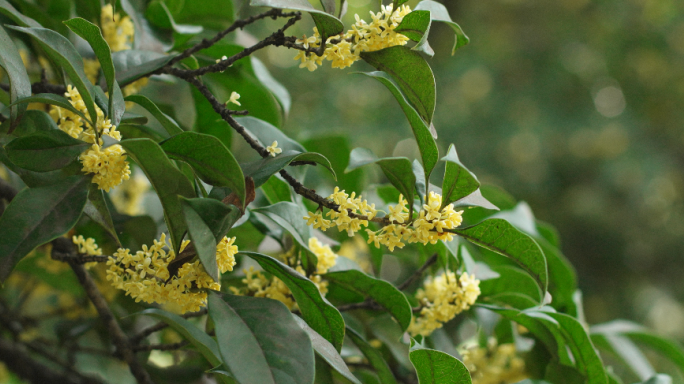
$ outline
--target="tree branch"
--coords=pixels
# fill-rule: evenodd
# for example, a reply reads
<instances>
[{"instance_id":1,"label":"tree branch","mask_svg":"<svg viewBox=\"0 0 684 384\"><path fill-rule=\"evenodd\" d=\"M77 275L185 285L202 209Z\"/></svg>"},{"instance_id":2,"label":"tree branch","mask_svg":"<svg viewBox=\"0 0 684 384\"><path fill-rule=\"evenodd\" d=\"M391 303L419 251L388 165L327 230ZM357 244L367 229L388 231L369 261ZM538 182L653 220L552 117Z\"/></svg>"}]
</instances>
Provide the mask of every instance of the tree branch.
<instances>
[{"instance_id":1,"label":"tree branch","mask_svg":"<svg viewBox=\"0 0 684 384\"><path fill-rule=\"evenodd\" d=\"M168 323L160 322L156 324L145 329L136 335L130 338L130 342L135 345L135 344L139 344L142 340L153 333L157 332L164 329L168 327ZM196 312L183 314L182 317L186 319L194 317L198 317L208 314L208 309L204 308Z\"/></svg>"},{"instance_id":2,"label":"tree branch","mask_svg":"<svg viewBox=\"0 0 684 384\"><path fill-rule=\"evenodd\" d=\"M83 266L72 262L68 263L74 271L80 283L83 287L87 295L95 307L100 317L106 325L109 331L110 336L117 350L117 354L121 356L128 365L131 372L139 384L153 384L152 380L141 364L137 359L131 347L129 340L120 327L103 296L101 295L94 282Z\"/></svg>"},{"instance_id":3,"label":"tree branch","mask_svg":"<svg viewBox=\"0 0 684 384\"><path fill-rule=\"evenodd\" d=\"M407 279L396 288L400 291L406 289L409 285L422 276L423 272L426 270L436 262L438 257L437 253L436 253L426 260L426 262Z\"/></svg>"}]
</instances>

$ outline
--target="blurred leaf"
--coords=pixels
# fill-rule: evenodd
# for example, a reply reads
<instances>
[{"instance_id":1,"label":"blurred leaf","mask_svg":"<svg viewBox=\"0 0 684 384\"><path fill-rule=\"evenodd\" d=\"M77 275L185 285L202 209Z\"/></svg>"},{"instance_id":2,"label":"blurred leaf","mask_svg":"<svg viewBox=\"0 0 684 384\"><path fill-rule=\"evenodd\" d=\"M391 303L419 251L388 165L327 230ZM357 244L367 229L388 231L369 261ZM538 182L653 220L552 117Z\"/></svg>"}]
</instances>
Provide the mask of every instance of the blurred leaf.
<instances>
[{"instance_id":1,"label":"blurred leaf","mask_svg":"<svg viewBox=\"0 0 684 384\"><path fill-rule=\"evenodd\" d=\"M111 51L100 30L97 26L82 18L74 18L64 22L72 31L88 42L95 53L100 64L102 72L106 80L107 90L113 90L113 96L110 95L108 103L108 116L111 120L112 125L118 126L125 111L125 105L122 94L116 79L115 71L111 55Z\"/></svg>"},{"instance_id":2,"label":"blurred leaf","mask_svg":"<svg viewBox=\"0 0 684 384\"><path fill-rule=\"evenodd\" d=\"M332 272L325 274L324 278L354 292L364 296L373 300L389 312L398 323L404 332L410 324L412 316L411 306L402 292L388 282L380 279L376 279L358 270L345 270L347 271Z\"/></svg>"},{"instance_id":3,"label":"blurred leaf","mask_svg":"<svg viewBox=\"0 0 684 384\"><path fill-rule=\"evenodd\" d=\"M179 249L182 238L187 229L181 205L177 195L189 198L195 197L194 188L188 179L173 165L160 146L150 139L131 139L122 141L121 145L143 170L156 191L161 203L174 250L178 254Z\"/></svg>"},{"instance_id":4,"label":"blurred leaf","mask_svg":"<svg viewBox=\"0 0 684 384\"><path fill-rule=\"evenodd\" d=\"M536 280L545 295L547 290L548 280L548 276L546 259L538 245L532 238L518 230L505 220L501 219L488 219L476 225L461 229L456 229L451 231L477 245L510 258L515 261L532 276Z\"/></svg>"},{"instance_id":5,"label":"blurred leaf","mask_svg":"<svg viewBox=\"0 0 684 384\"><path fill-rule=\"evenodd\" d=\"M404 157L378 158L369 150L364 148L355 148L350 155L349 164L344 172L352 171L359 167L374 163L380 166L385 175L395 188L410 202L414 200L416 180L410 160Z\"/></svg>"},{"instance_id":6,"label":"blurred leaf","mask_svg":"<svg viewBox=\"0 0 684 384\"><path fill-rule=\"evenodd\" d=\"M270 204L274 204L283 201L288 202L292 202L292 198L290 186L281 178L276 175L275 177L270 177L261 187L262 191Z\"/></svg>"},{"instance_id":7,"label":"blurred leaf","mask_svg":"<svg viewBox=\"0 0 684 384\"><path fill-rule=\"evenodd\" d=\"M334 178L335 174L329 162L324 156L317 153L302 153L291 150L285 150L274 158L270 156L254 162L243 165L243 170L244 174L253 178L256 188L265 183L271 176L283 169L291 163L295 161L302 162L310 162L322 165L332 173Z\"/></svg>"},{"instance_id":8,"label":"blurred leaf","mask_svg":"<svg viewBox=\"0 0 684 384\"><path fill-rule=\"evenodd\" d=\"M443 5L435 1L429 0L423 0L414 8L414 12L420 10L425 10L430 11L431 18L435 21L440 21L445 23L455 32L455 42L452 51L452 56L457 49L469 43L469 38L463 31L459 25L452 21L449 15L447 8Z\"/></svg>"},{"instance_id":9,"label":"blurred leaf","mask_svg":"<svg viewBox=\"0 0 684 384\"><path fill-rule=\"evenodd\" d=\"M449 354L439 351L422 347L421 345L412 340L412 346L409 353L409 357L416 370L419 384L463 384L472 383L470 373L462 362Z\"/></svg>"},{"instance_id":10,"label":"blurred leaf","mask_svg":"<svg viewBox=\"0 0 684 384\"><path fill-rule=\"evenodd\" d=\"M335 10L336 4L335 0L320 0L320 2L322 6L325 11L326 12L332 15L336 14L335 13Z\"/></svg>"},{"instance_id":11,"label":"blurred leaf","mask_svg":"<svg viewBox=\"0 0 684 384\"><path fill-rule=\"evenodd\" d=\"M98 188L98 185L94 183L89 184L88 200L84 208L83 213L87 215L92 220L98 224L107 231L107 232L117 244L120 248L121 244L118 238L116 229L115 229L112 217L104 197L104 192Z\"/></svg>"},{"instance_id":12,"label":"blurred leaf","mask_svg":"<svg viewBox=\"0 0 684 384\"><path fill-rule=\"evenodd\" d=\"M271 92L278 100L283 110L285 115L289 114L292 101L288 90L272 76L265 65L255 56L250 56L252 67L255 75L260 82L271 91Z\"/></svg>"},{"instance_id":13,"label":"blurred leaf","mask_svg":"<svg viewBox=\"0 0 684 384\"><path fill-rule=\"evenodd\" d=\"M59 182L70 176L77 175L82 175L82 166L79 161L75 159L73 162L61 169L47 172L35 172L24 169L14 164L7 156L5 149L0 146L0 161L9 169L19 175L24 183L31 188L38 187L48 186Z\"/></svg>"},{"instance_id":14,"label":"blurred leaf","mask_svg":"<svg viewBox=\"0 0 684 384\"><path fill-rule=\"evenodd\" d=\"M653 367L646 357L632 341L628 337L612 334L591 333L591 341L599 348L608 351L615 356L641 380L646 380L656 373Z\"/></svg>"},{"instance_id":15,"label":"blurred leaf","mask_svg":"<svg viewBox=\"0 0 684 384\"><path fill-rule=\"evenodd\" d=\"M97 122L97 113L91 89L93 87L84 72L83 59L69 40L58 33L49 29L37 28L9 27L15 30L25 33L37 39L46 54L68 74L69 78L75 87L79 92L88 112L91 121Z\"/></svg>"},{"instance_id":16,"label":"blurred leaf","mask_svg":"<svg viewBox=\"0 0 684 384\"><path fill-rule=\"evenodd\" d=\"M390 75L421 117L427 124L431 123L435 107L436 92L435 81L432 71L423 57L418 53L405 46L394 46L380 50L361 53L361 57L373 67ZM419 140L419 148L422 142Z\"/></svg>"},{"instance_id":17,"label":"blurred leaf","mask_svg":"<svg viewBox=\"0 0 684 384\"><path fill-rule=\"evenodd\" d=\"M0 65L5 71L8 77L10 88L9 92L10 96L10 102L13 103L22 98L31 96L31 83L18 50L4 28L0 27ZM9 130L11 134L13 129L26 110L27 105L21 104L10 108L10 115L12 126ZM1 8L3 3L0 3Z\"/></svg>"},{"instance_id":18,"label":"blurred leaf","mask_svg":"<svg viewBox=\"0 0 684 384\"><path fill-rule=\"evenodd\" d=\"M171 137L172 136L177 135L184 132L174 120L170 117L161 111L157 105L145 96L141 95L128 95L124 100L136 103L145 109L156 118L159 122L165 129Z\"/></svg>"},{"instance_id":19,"label":"blurred leaf","mask_svg":"<svg viewBox=\"0 0 684 384\"><path fill-rule=\"evenodd\" d=\"M168 55L153 51L137 50L134 49L130 50L124 50L112 53L113 64L116 70L116 79L121 87L123 87L135 81L140 78L153 72L166 65L174 56Z\"/></svg>"},{"instance_id":20,"label":"blurred leaf","mask_svg":"<svg viewBox=\"0 0 684 384\"><path fill-rule=\"evenodd\" d=\"M39 23L29 17L24 15L13 7L8 1L4 0L0 0L0 12L12 20L20 26L25 27L42 27Z\"/></svg>"},{"instance_id":21,"label":"blurred leaf","mask_svg":"<svg viewBox=\"0 0 684 384\"><path fill-rule=\"evenodd\" d=\"M184 199L180 197L184 217L187 227L188 234L199 259L207 274L216 282L220 282L218 266L216 256L216 250L217 242L210 228L197 211ZM206 200L221 204L220 202L210 199Z\"/></svg>"},{"instance_id":22,"label":"blurred leaf","mask_svg":"<svg viewBox=\"0 0 684 384\"><path fill-rule=\"evenodd\" d=\"M406 116L411 126L421 154L421 157L426 176L426 184L439 158L438 149L433 136L428 126L416 110L411 106L395 81L386 72L371 72L362 74L376 79L386 86L394 96L398 102Z\"/></svg>"},{"instance_id":23,"label":"blurred leaf","mask_svg":"<svg viewBox=\"0 0 684 384\"><path fill-rule=\"evenodd\" d=\"M380 380L380 384L398 384L391 370L379 350L375 349L366 341L356 331L351 328L347 327L347 335L361 351L367 359L369 363L374 369Z\"/></svg>"},{"instance_id":24,"label":"blurred leaf","mask_svg":"<svg viewBox=\"0 0 684 384\"><path fill-rule=\"evenodd\" d=\"M348 380L356 384L361 384L358 380L349 370L349 369L339 353L332 344L321 336L315 331L309 327L307 323L299 317L295 315L292 315L295 321L308 335L311 340L312 345L316 353L338 372Z\"/></svg>"},{"instance_id":25,"label":"blurred leaf","mask_svg":"<svg viewBox=\"0 0 684 384\"><path fill-rule=\"evenodd\" d=\"M337 179L336 185L341 189L350 193L355 191L358 197L363 191L363 178L364 172L360 170L344 173L343 171L349 162L349 158L351 150L350 143L350 138L344 135L327 135L311 138L301 143L310 151L320 153L327 157L336 173ZM307 178L311 175L309 171Z\"/></svg>"},{"instance_id":26,"label":"blurred leaf","mask_svg":"<svg viewBox=\"0 0 684 384\"><path fill-rule=\"evenodd\" d=\"M442 186L442 205L440 209L455 201L459 200L473 193L479 188L480 184L476 177L461 163L456 152L454 145L451 143L447 155L442 160L446 162L445 173Z\"/></svg>"},{"instance_id":27,"label":"blurred leaf","mask_svg":"<svg viewBox=\"0 0 684 384\"><path fill-rule=\"evenodd\" d=\"M217 0L207 0L200 2L191 2L180 0L165 0L165 2L177 22L198 25L202 26L209 29L220 30L227 28L235 20L233 4L233 1Z\"/></svg>"},{"instance_id":28,"label":"blurred leaf","mask_svg":"<svg viewBox=\"0 0 684 384\"><path fill-rule=\"evenodd\" d=\"M148 21L161 28L171 29L178 34L186 34L193 35L201 33L204 28L200 25L177 24L173 16L166 5L164 1L154 0L148 4L145 14ZM226 1L222 3L222 8L225 8ZM215 9L216 12L219 9Z\"/></svg>"},{"instance_id":29,"label":"blurred leaf","mask_svg":"<svg viewBox=\"0 0 684 384\"><path fill-rule=\"evenodd\" d=\"M239 254L247 256L258 262L262 268L284 282L292 293L300 309L302 316L309 326L333 345L339 351L342 344L345 332L345 328L344 321L339 311L322 297L315 284L290 267L271 257L253 252L240 252Z\"/></svg>"},{"instance_id":30,"label":"blurred leaf","mask_svg":"<svg viewBox=\"0 0 684 384\"><path fill-rule=\"evenodd\" d=\"M128 113L126 113L122 116L121 123L122 124L136 124L134 125L140 124L140 125L148 123L148 119L146 116Z\"/></svg>"},{"instance_id":31,"label":"blurred leaf","mask_svg":"<svg viewBox=\"0 0 684 384\"><path fill-rule=\"evenodd\" d=\"M22 118L17 127L12 134L17 137L22 137L40 131L49 131L59 129L54 121L46 111L36 110L27 110L22 117Z\"/></svg>"},{"instance_id":32,"label":"blurred leaf","mask_svg":"<svg viewBox=\"0 0 684 384\"><path fill-rule=\"evenodd\" d=\"M219 114L215 112L211 104L194 86L191 90L195 106L196 118L195 122L193 126L193 130L200 133L211 135L218 138L227 148L231 149L232 132L232 128Z\"/></svg>"},{"instance_id":33,"label":"blurred leaf","mask_svg":"<svg viewBox=\"0 0 684 384\"><path fill-rule=\"evenodd\" d=\"M663 374L656 374L647 380L642 382L644 384L672 384L672 379L670 376ZM638 383L636 384L640 384L642 383Z\"/></svg>"},{"instance_id":34,"label":"blurred leaf","mask_svg":"<svg viewBox=\"0 0 684 384\"><path fill-rule=\"evenodd\" d=\"M92 178L84 176L72 176L56 184L49 186L37 188L27 188L20 191L6 208L0 219L0 277L0 283L5 281L18 261L38 246L53 240L69 231L77 222L86 203L88 194L88 184Z\"/></svg>"},{"instance_id":35,"label":"blurred leaf","mask_svg":"<svg viewBox=\"0 0 684 384\"><path fill-rule=\"evenodd\" d=\"M587 384L607 384L607 378L605 369L601 360L591 341L587 332L578 320L570 316L559 313L548 313L551 317L558 321L565 335L566 341L570 348L576 361L576 365L581 372L583 372L587 379Z\"/></svg>"},{"instance_id":36,"label":"blurred leaf","mask_svg":"<svg viewBox=\"0 0 684 384\"><path fill-rule=\"evenodd\" d=\"M90 144L74 138L60 130L52 130L48 131L39 131L13 140L5 147L7 155L14 164L25 169L38 172L45 172L55 170L62 168L70 163L82 153L85 149L90 147Z\"/></svg>"},{"instance_id":37,"label":"blurred leaf","mask_svg":"<svg viewBox=\"0 0 684 384\"><path fill-rule=\"evenodd\" d=\"M325 12L316 9L306 0L251 0L250 5L285 9L308 12L312 17L324 42L328 37L336 35L344 31L344 24L337 18Z\"/></svg>"}]
</instances>

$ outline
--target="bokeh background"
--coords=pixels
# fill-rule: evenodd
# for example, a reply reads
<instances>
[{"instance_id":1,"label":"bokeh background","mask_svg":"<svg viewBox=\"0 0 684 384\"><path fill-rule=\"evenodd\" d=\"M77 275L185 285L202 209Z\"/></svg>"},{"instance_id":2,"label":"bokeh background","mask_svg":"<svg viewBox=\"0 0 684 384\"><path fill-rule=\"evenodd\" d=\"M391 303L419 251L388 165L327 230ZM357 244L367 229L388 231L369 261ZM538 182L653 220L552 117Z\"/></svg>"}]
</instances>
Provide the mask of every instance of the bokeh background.
<instances>
[{"instance_id":1,"label":"bokeh background","mask_svg":"<svg viewBox=\"0 0 684 384\"><path fill-rule=\"evenodd\" d=\"M435 73L438 94L435 121L441 153L445 153L449 143L454 143L463 162L483 181L501 186L517 199L529 202L537 218L555 225L561 233L564 253L577 268L588 320L591 324L622 317L640 321L669 336L684 339L684 264L681 260L684 246L684 182L682 170L684 163L684 3L676 0L570 0L548 1L516 0L451 0L443 2L471 39L471 44L450 55L454 37L450 29L434 24L429 41L437 54L430 61ZM373 70L360 62L342 71L325 65L314 72L298 68L292 51L274 47L260 56L274 75L292 94L292 107L283 129L293 137L321 142L321 137L345 135L353 146L372 148L379 156L414 153L409 126L394 99L382 85L353 72ZM368 19L368 10L377 8L376 0L351 0L345 21L348 26L355 12ZM311 34L311 22L300 25L295 34ZM367 184L376 181L373 174L365 176ZM257 36L264 32L249 31Z\"/></svg>"}]
</instances>

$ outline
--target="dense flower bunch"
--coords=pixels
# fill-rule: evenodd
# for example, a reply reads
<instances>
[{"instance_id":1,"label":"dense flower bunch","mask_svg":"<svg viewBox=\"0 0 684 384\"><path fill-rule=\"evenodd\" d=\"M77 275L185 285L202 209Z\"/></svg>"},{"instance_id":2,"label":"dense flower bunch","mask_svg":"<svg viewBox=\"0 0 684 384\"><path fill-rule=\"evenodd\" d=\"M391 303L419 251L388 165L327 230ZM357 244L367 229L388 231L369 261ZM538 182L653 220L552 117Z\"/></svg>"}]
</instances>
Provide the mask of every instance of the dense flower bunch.
<instances>
[{"instance_id":1,"label":"dense flower bunch","mask_svg":"<svg viewBox=\"0 0 684 384\"><path fill-rule=\"evenodd\" d=\"M232 293L240 295L247 295L257 297L265 297L280 301L284 304L291 310L296 309L297 305L291 292L284 282L275 276L270 278L265 276L262 272L250 267L250 270L243 270L245 277L242 281L246 286L241 289L234 287L229 287ZM301 260L297 256L295 247L280 257L282 261L290 266L303 276L305 276L314 283L323 296L327 293L328 282L322 279L320 275L324 274L335 265L338 257L331 249L328 245L324 245L316 238L310 238L308 242L309 248L314 254L318 260L316 272L308 276L301 264Z\"/></svg>"},{"instance_id":2,"label":"dense flower bunch","mask_svg":"<svg viewBox=\"0 0 684 384\"><path fill-rule=\"evenodd\" d=\"M123 181L129 179L130 169L123 148L117 144L102 148L104 143L101 137L97 141L97 133L101 136L108 136L116 140L121 140L121 135L111 123L111 119L105 119L104 114L100 108L96 106L97 120L95 128L86 122L76 113L59 107L53 106L50 111L50 115L57 123L60 129L73 137L92 144L90 148L82 153L79 158L83 166L82 171L86 173L95 173L92 182L97 184L101 190L108 191ZM77 89L69 85L65 94L73 107L85 115L87 114L87 109Z\"/></svg>"},{"instance_id":3,"label":"dense flower bunch","mask_svg":"<svg viewBox=\"0 0 684 384\"><path fill-rule=\"evenodd\" d=\"M337 226L338 230L343 232L345 229L351 238L355 232L361 230L361 226L368 226L368 221L373 219L378 212L375 208L375 204L370 204L360 196L356 197L354 192L350 195L346 194L344 190L340 190L339 187L335 187L333 194L327 197L335 203L339 205L339 211L329 210L326 215L333 220L325 219L321 211L312 212L308 212L308 216L304 217L308 225L313 225L315 229L319 228L324 231L333 226ZM366 216L368 220L358 218L350 216L350 213L354 215L359 215Z\"/></svg>"},{"instance_id":4,"label":"dense flower bunch","mask_svg":"<svg viewBox=\"0 0 684 384\"><path fill-rule=\"evenodd\" d=\"M529 377L525 373L525 363L523 359L517 355L515 344L505 344L497 345L493 338L492 342L487 348L475 347L466 349L462 351L463 361L471 375L473 384L501 384L516 383Z\"/></svg>"},{"instance_id":5,"label":"dense flower bunch","mask_svg":"<svg viewBox=\"0 0 684 384\"><path fill-rule=\"evenodd\" d=\"M177 306L179 312L197 311L206 304L207 294L203 289L220 290L221 284L213 280L205 271L199 260L185 263L178 271L177 275L169 279L168 264L175 259L176 255L173 250L165 251L168 247L165 234L162 234L159 241L155 240L152 246L143 245L143 249L132 255L129 249L120 248L107 262L108 267L107 278L115 288L123 290L138 302L169 304ZM217 246L217 262L221 273L231 271L236 263L234 257L238 250L233 244L236 239L224 237ZM184 241L180 249L181 253L187 246L190 241Z\"/></svg>"},{"instance_id":6,"label":"dense flower bunch","mask_svg":"<svg viewBox=\"0 0 684 384\"><path fill-rule=\"evenodd\" d=\"M472 275L464 273L458 278L454 272L448 271L434 278L428 276L423 287L417 291L416 296L422 307L419 317L413 318L408 330L413 335L419 335L427 336L460 313L469 309L473 305L480 294L479 281Z\"/></svg>"},{"instance_id":7,"label":"dense flower bunch","mask_svg":"<svg viewBox=\"0 0 684 384\"><path fill-rule=\"evenodd\" d=\"M333 68L343 68L351 66L355 61L360 60L360 53L375 51L398 45L404 45L408 42L409 38L395 31L395 29L407 14L411 12L410 8L405 4L394 10L392 4L385 6L381 6L381 11L377 13L370 11L372 22L368 23L355 14L356 23L345 34L329 37L326 42L326 47L322 56L300 50L294 60L301 60L300 68L307 68L312 72L321 64L324 58L331 62ZM318 30L314 27L314 33L311 37L299 39L295 42L306 49L319 47L322 41Z\"/></svg>"}]
</instances>

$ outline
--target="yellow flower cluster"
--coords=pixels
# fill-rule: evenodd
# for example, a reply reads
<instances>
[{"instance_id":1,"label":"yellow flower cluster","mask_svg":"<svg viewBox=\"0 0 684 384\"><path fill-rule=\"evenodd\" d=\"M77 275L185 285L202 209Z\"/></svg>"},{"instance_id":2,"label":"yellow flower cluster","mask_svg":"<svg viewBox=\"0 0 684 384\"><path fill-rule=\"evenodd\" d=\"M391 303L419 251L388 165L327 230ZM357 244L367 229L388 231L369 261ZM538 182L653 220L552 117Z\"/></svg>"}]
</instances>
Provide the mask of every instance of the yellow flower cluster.
<instances>
[{"instance_id":1,"label":"yellow flower cluster","mask_svg":"<svg viewBox=\"0 0 684 384\"><path fill-rule=\"evenodd\" d=\"M496 343L491 343L488 348L475 347L462 351L463 361L471 375L473 384L503 384L516 383L529 377L525 373L525 364L523 359L516 354L516 349L515 344L508 344L496 345Z\"/></svg>"},{"instance_id":2,"label":"yellow flower cluster","mask_svg":"<svg viewBox=\"0 0 684 384\"><path fill-rule=\"evenodd\" d=\"M164 233L159 241L155 240L152 246L143 245L143 249L132 255L129 249L120 248L108 261L107 278L115 288L123 290L138 302L171 304L178 306L180 312L197 311L206 304L207 293L205 289L220 290L220 282L215 282L205 271L199 260L186 263L179 269L177 275L170 279L168 268L170 262L177 256L173 250L165 251L168 246ZM236 239L224 237L217 247L217 263L221 272L231 271L236 263L234 257L238 250L233 244ZM181 253L189 242L185 240L181 246Z\"/></svg>"},{"instance_id":3,"label":"yellow flower cluster","mask_svg":"<svg viewBox=\"0 0 684 384\"><path fill-rule=\"evenodd\" d=\"M280 301L284 304L291 310L297 309L297 305L291 292L282 280L274 276L270 278L266 277L262 272L250 267L250 270L243 270L245 277L242 281L246 286L242 289L235 287L230 287L231 292L237 295L247 295L257 297L265 297ZM320 275L325 273L336 264L337 256L328 245L324 245L316 238L310 238L308 244L310 250L314 253L318 260L316 272L314 274L307 276L316 286L324 297L327 292L328 282L322 279ZM296 248L294 247L280 258L287 264L292 267L303 276L307 275L295 253Z\"/></svg>"},{"instance_id":4,"label":"yellow flower cluster","mask_svg":"<svg viewBox=\"0 0 684 384\"><path fill-rule=\"evenodd\" d=\"M355 14L356 23L343 35L329 37L326 42L326 47L322 57L310 52L300 51L294 59L301 61L300 68L307 68L312 72L321 64L324 58L331 62L333 68L343 68L351 66L355 61L359 60L361 52L370 52L398 45L404 45L409 41L408 37L396 32L395 29L407 14L411 12L410 8L405 4L394 10L392 4L385 6L381 6L381 11L377 13L370 11L372 22L368 23ZM320 47L322 41L318 30L314 27L314 36L297 39L296 43L307 49Z\"/></svg>"},{"instance_id":5,"label":"yellow flower cluster","mask_svg":"<svg viewBox=\"0 0 684 384\"><path fill-rule=\"evenodd\" d=\"M377 248L382 244L388 247L391 252L395 247L402 248L408 243L435 244L440 240L453 241L453 234L443 230L448 229L454 229L462 223L462 211L455 211L452 203L440 210L442 199L442 195L430 191L429 198L426 196L426 203L418 213L418 217L408 227L409 215L408 202L400 195L398 205L389 207L390 211L388 218L392 223L375 232L365 229L369 236L368 243L374 243Z\"/></svg>"},{"instance_id":6,"label":"yellow flower cluster","mask_svg":"<svg viewBox=\"0 0 684 384\"><path fill-rule=\"evenodd\" d=\"M313 225L315 229L319 228L324 231L333 226L337 226L339 231L346 230L351 238L355 232L361 230L361 226L368 226L368 221L373 219L378 212L375 208L375 204L370 204L360 196L356 197L354 192L350 195L346 194L344 190L340 190L339 187L335 187L334 192L327 198L332 200L335 204L339 205L339 212L332 210L328 211L326 215L333 220L325 219L321 211L312 212L308 211L308 216L303 217L307 221L307 225ZM365 220L350 216L350 213L365 216L369 219Z\"/></svg>"},{"instance_id":7,"label":"yellow flower cluster","mask_svg":"<svg viewBox=\"0 0 684 384\"><path fill-rule=\"evenodd\" d=\"M464 272L458 279L452 271L448 271L434 278L430 277L424 282L424 287L418 290L416 297L422 306L419 318L414 317L408 329L413 336L418 335L428 336L436 329L441 328L443 324L451 320L458 314L468 309L473 305L480 294L479 281L472 275Z\"/></svg>"},{"instance_id":8,"label":"yellow flower cluster","mask_svg":"<svg viewBox=\"0 0 684 384\"><path fill-rule=\"evenodd\" d=\"M96 131L78 115L66 109L52 106L50 114L57 123L60 129L73 137L92 144L91 148L85 151L79 156L83 166L82 171L86 173L95 173L92 182L97 184L101 190L108 191L123 181L129 179L130 169L123 148L118 144L102 149L101 147L104 143L101 137L96 143ZM104 114L100 108L96 106L97 116L96 129L100 136L108 136L116 140L121 140L121 136L109 119L105 119ZM69 85L65 94L70 100L72 106L87 116L87 109L77 89Z\"/></svg>"}]
</instances>

